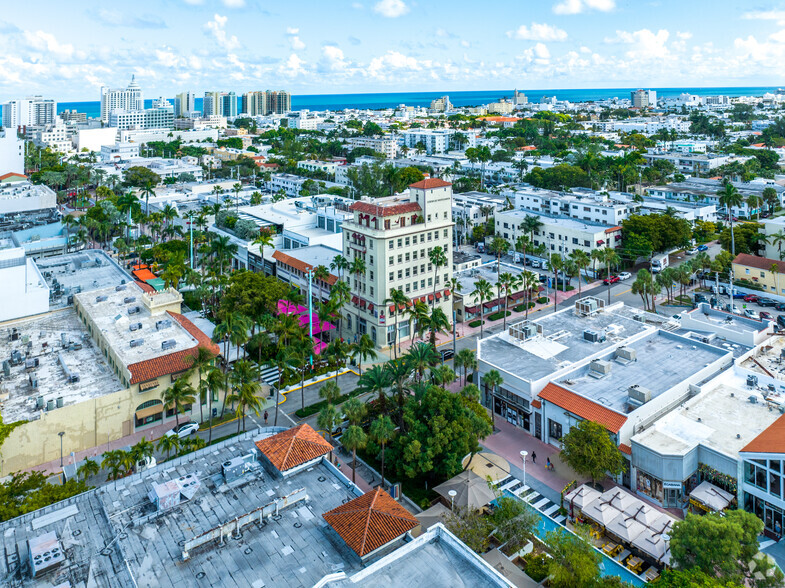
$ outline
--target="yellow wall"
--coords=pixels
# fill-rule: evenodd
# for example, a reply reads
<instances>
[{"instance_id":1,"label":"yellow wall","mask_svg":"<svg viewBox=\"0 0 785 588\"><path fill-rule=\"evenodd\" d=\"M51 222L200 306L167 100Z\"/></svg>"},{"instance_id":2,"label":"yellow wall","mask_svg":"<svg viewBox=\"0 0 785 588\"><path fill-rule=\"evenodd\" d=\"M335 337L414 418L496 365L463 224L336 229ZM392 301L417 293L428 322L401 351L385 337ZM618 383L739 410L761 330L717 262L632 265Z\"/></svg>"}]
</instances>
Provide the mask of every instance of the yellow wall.
<instances>
[{"instance_id":1,"label":"yellow wall","mask_svg":"<svg viewBox=\"0 0 785 588\"><path fill-rule=\"evenodd\" d=\"M779 273L733 263L734 280L748 280L763 287L766 293L785 295L785 275Z\"/></svg>"}]
</instances>

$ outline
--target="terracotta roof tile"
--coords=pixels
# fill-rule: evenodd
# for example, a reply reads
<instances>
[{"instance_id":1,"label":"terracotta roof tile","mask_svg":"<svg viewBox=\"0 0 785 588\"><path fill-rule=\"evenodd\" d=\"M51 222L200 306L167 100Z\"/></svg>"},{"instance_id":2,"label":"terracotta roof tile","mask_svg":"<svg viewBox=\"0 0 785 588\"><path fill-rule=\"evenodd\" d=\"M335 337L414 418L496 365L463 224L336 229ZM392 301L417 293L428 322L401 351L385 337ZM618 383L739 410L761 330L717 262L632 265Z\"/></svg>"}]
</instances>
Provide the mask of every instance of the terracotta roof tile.
<instances>
[{"instance_id":1,"label":"terracotta roof tile","mask_svg":"<svg viewBox=\"0 0 785 588\"><path fill-rule=\"evenodd\" d=\"M429 178L416 183L410 185L409 188L422 189L431 189L452 186L451 182L447 182L438 178Z\"/></svg>"},{"instance_id":2,"label":"terracotta roof tile","mask_svg":"<svg viewBox=\"0 0 785 588\"><path fill-rule=\"evenodd\" d=\"M315 269L310 265L297 258L275 249L272 256L277 262L290 266L302 272L306 272L310 269ZM333 285L337 281L338 277L330 273L326 280L326 284Z\"/></svg>"},{"instance_id":3,"label":"terracotta roof tile","mask_svg":"<svg viewBox=\"0 0 785 588\"><path fill-rule=\"evenodd\" d=\"M395 204L386 205L375 204L367 202L356 202L349 207L352 211L356 210L362 213L382 217L392 216L412 212L421 212L421 206L415 202L403 202Z\"/></svg>"},{"instance_id":4,"label":"terracotta roof tile","mask_svg":"<svg viewBox=\"0 0 785 588\"><path fill-rule=\"evenodd\" d=\"M155 293L156 291L154 287L145 282L137 280L136 279L134 283L144 292L147 293Z\"/></svg>"},{"instance_id":5,"label":"terracotta roof tile","mask_svg":"<svg viewBox=\"0 0 785 588\"><path fill-rule=\"evenodd\" d=\"M191 368L192 364L191 359L195 354L198 347L206 347L217 356L221 349L188 319L181 314L169 312L167 313L175 320L192 336L198 341L197 345L189 349L181 350L129 365L128 368L131 374L131 384L148 381L164 375L180 373Z\"/></svg>"},{"instance_id":6,"label":"terracotta roof tile","mask_svg":"<svg viewBox=\"0 0 785 588\"><path fill-rule=\"evenodd\" d=\"M279 471L283 472L325 455L333 450L333 446L319 435L312 427L305 423L257 442L257 447Z\"/></svg>"},{"instance_id":7,"label":"terracotta roof tile","mask_svg":"<svg viewBox=\"0 0 785 588\"><path fill-rule=\"evenodd\" d=\"M531 401L531 406L535 408L541 408L542 405L540 400L535 399Z\"/></svg>"},{"instance_id":8,"label":"terracotta roof tile","mask_svg":"<svg viewBox=\"0 0 785 588\"><path fill-rule=\"evenodd\" d=\"M28 178L24 174L20 174L15 172L9 172L0 176L0 181L2 181L11 178Z\"/></svg>"},{"instance_id":9,"label":"terracotta roof tile","mask_svg":"<svg viewBox=\"0 0 785 588\"><path fill-rule=\"evenodd\" d=\"M619 446L619 450L623 453L629 455L631 455L631 448L629 445L625 444L620 444Z\"/></svg>"},{"instance_id":10,"label":"terracotta roof tile","mask_svg":"<svg viewBox=\"0 0 785 588\"><path fill-rule=\"evenodd\" d=\"M323 517L353 551L362 557L393 541L420 524L418 520L383 490L378 487L362 496L358 497L323 514Z\"/></svg>"},{"instance_id":11,"label":"terracotta roof tile","mask_svg":"<svg viewBox=\"0 0 785 588\"><path fill-rule=\"evenodd\" d=\"M594 421L602 425L612 433L618 433L622 426L627 420L626 416L598 404L582 396L550 382L539 394L540 398L565 409L583 419Z\"/></svg>"},{"instance_id":12,"label":"terracotta roof tile","mask_svg":"<svg viewBox=\"0 0 785 588\"><path fill-rule=\"evenodd\" d=\"M762 453L785 453L785 414L775 421L742 449L741 452Z\"/></svg>"},{"instance_id":13,"label":"terracotta roof tile","mask_svg":"<svg viewBox=\"0 0 785 588\"><path fill-rule=\"evenodd\" d=\"M739 253L733 261L733 264L737 264L743 266L752 267L768 271L775 263L779 269L779 273L785 273L785 261L783 261L746 254Z\"/></svg>"}]
</instances>

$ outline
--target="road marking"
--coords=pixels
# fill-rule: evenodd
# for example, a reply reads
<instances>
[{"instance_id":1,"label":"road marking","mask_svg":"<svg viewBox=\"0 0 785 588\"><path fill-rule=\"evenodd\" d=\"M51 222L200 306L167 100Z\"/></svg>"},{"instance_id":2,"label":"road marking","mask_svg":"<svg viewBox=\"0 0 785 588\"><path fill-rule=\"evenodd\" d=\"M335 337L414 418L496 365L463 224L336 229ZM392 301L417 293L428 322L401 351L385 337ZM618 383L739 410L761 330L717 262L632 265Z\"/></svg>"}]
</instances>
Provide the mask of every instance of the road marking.
<instances>
[{"instance_id":1,"label":"road marking","mask_svg":"<svg viewBox=\"0 0 785 588\"><path fill-rule=\"evenodd\" d=\"M631 292L631 288L621 292L613 295L615 296L619 296L625 294L629 292Z\"/></svg>"}]
</instances>

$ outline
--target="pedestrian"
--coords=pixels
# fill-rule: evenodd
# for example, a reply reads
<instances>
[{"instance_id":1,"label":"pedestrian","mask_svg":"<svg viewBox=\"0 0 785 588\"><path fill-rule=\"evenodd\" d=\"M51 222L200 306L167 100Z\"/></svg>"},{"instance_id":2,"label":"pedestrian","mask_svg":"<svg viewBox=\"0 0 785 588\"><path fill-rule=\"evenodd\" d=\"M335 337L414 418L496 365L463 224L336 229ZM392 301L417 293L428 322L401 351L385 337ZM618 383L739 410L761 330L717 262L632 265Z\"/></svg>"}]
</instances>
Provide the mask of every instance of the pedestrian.
<instances>
[{"instance_id":1,"label":"pedestrian","mask_svg":"<svg viewBox=\"0 0 785 588\"><path fill-rule=\"evenodd\" d=\"M546 458L546 470L550 470L553 469L553 466L549 458L550 457Z\"/></svg>"},{"instance_id":2,"label":"pedestrian","mask_svg":"<svg viewBox=\"0 0 785 588\"><path fill-rule=\"evenodd\" d=\"M269 416L267 411L265 409L264 416L263 414L265 424L267 425L268 421L268 416Z\"/></svg>"},{"instance_id":3,"label":"pedestrian","mask_svg":"<svg viewBox=\"0 0 785 588\"><path fill-rule=\"evenodd\" d=\"M532 452L532 463L535 464L536 464L536 452Z\"/></svg>"}]
</instances>

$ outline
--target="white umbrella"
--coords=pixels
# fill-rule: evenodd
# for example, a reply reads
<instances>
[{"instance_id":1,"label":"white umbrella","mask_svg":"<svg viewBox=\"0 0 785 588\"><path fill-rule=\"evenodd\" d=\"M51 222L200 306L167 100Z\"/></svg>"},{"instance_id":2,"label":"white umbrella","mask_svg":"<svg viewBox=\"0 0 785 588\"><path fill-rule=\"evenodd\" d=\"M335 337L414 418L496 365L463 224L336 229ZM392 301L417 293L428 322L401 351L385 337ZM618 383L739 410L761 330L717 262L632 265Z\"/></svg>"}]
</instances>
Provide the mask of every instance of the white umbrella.
<instances>
[{"instance_id":1,"label":"white umbrella","mask_svg":"<svg viewBox=\"0 0 785 588\"><path fill-rule=\"evenodd\" d=\"M451 504L457 507L479 509L488 504L495 499L495 494L489 487L487 481L482 478L470 470L466 470L451 479L435 487L434 490L446 499L451 501ZM452 500L449 494L449 490L455 490L457 494Z\"/></svg>"},{"instance_id":2,"label":"white umbrella","mask_svg":"<svg viewBox=\"0 0 785 588\"><path fill-rule=\"evenodd\" d=\"M618 537L623 541L627 543L632 543L632 541L648 529L633 517L622 513L606 526L606 531Z\"/></svg>"},{"instance_id":3,"label":"white umbrella","mask_svg":"<svg viewBox=\"0 0 785 588\"><path fill-rule=\"evenodd\" d=\"M603 526L606 527L615 519L621 515L620 511L613 507L610 503L598 499L585 506L582 510L583 514Z\"/></svg>"},{"instance_id":4,"label":"white umbrella","mask_svg":"<svg viewBox=\"0 0 785 588\"><path fill-rule=\"evenodd\" d=\"M623 512L632 507L636 507L642 504L642 501L623 489L616 487L605 491L601 496L601 500L609 503L620 512Z\"/></svg>"},{"instance_id":5,"label":"white umbrella","mask_svg":"<svg viewBox=\"0 0 785 588\"><path fill-rule=\"evenodd\" d=\"M600 498L600 492L587 485L581 485L568 493L564 498L564 503L571 506L579 509L583 511L587 505Z\"/></svg>"}]
</instances>

